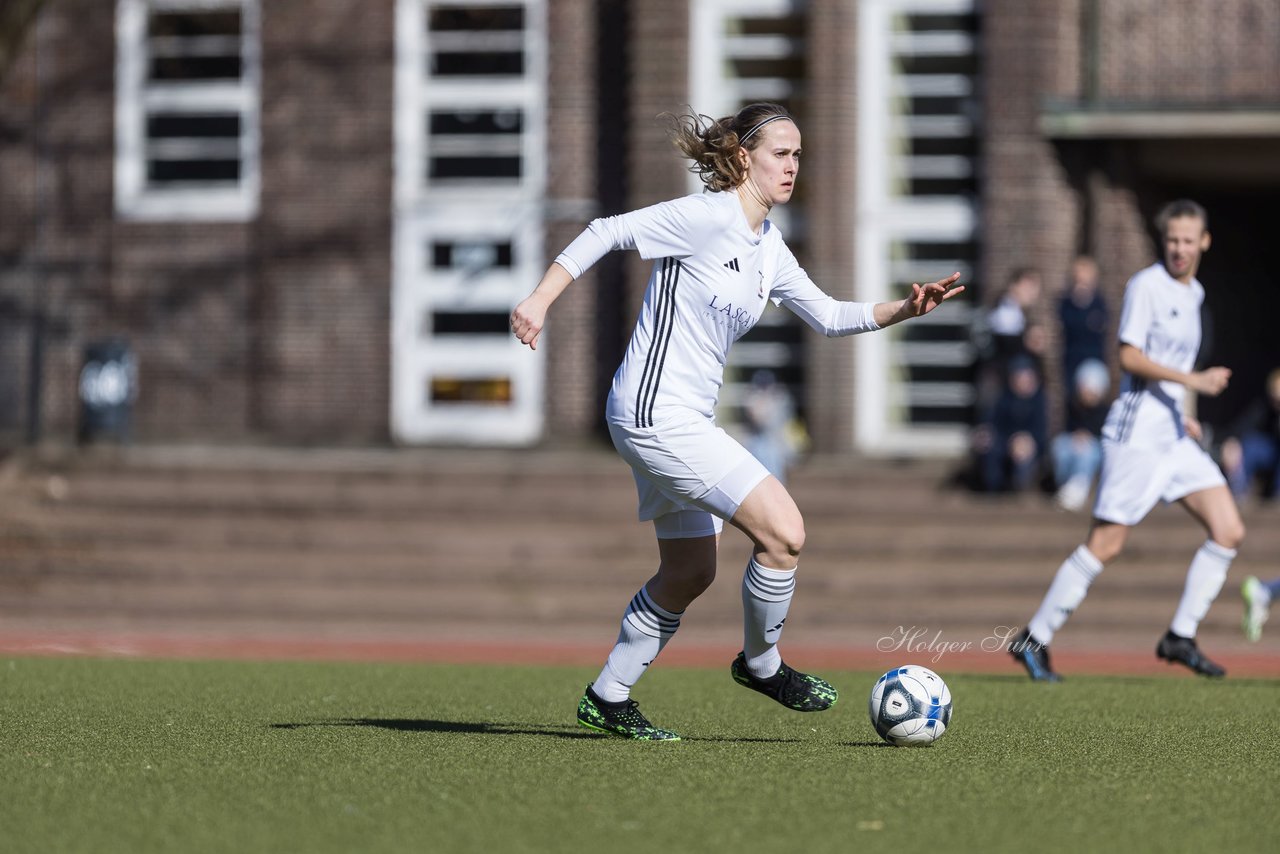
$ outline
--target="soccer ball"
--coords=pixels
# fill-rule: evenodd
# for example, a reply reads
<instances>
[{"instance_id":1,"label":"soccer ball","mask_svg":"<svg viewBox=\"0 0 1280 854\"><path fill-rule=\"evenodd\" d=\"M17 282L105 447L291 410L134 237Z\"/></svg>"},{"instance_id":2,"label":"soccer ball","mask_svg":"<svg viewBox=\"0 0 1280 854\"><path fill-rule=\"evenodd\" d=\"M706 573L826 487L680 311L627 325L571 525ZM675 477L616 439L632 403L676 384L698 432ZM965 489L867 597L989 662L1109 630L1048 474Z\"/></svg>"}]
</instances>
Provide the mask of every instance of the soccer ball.
<instances>
[{"instance_id":1,"label":"soccer ball","mask_svg":"<svg viewBox=\"0 0 1280 854\"><path fill-rule=\"evenodd\" d=\"M922 666L908 665L889 670L877 680L869 698L869 712L871 721L877 733L886 741L896 746L918 746L931 744L945 733L952 714L952 699L948 687L936 673Z\"/></svg>"}]
</instances>

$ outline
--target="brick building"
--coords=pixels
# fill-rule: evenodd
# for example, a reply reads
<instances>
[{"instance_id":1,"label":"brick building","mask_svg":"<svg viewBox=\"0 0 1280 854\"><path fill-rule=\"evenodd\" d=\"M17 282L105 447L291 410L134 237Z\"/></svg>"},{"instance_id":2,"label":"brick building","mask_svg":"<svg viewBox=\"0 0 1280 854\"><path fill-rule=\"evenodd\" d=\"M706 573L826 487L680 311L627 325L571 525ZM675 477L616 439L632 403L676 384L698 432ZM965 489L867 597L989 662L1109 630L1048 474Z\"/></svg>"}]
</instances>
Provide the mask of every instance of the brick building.
<instances>
[{"instance_id":1,"label":"brick building","mask_svg":"<svg viewBox=\"0 0 1280 854\"><path fill-rule=\"evenodd\" d=\"M837 298L888 300L910 283L961 269L975 298L888 333L828 342L774 311L735 350L722 400L725 420L754 369L771 368L795 390L818 448L877 454L957 454L973 411L971 315L1015 266L1035 265L1046 275L1046 310L1076 253L1095 255L1114 305L1129 274L1155 257L1149 217L1166 197L1190 194L1210 207L1215 243L1203 266L1213 324L1208 356L1238 371L1230 394L1203 406L1208 419L1227 420L1280 359L1280 345L1254 310L1279 274L1268 261L1280 190L1280 10L1265 0L1070 0L1049 4L998 0L265 0L46 0L0 79L0 437L73 440L78 422L77 382L86 344L108 337L126 338L140 365L133 434L137 441L523 444L598 436L603 396L632 322L647 272L637 258L610 256L565 294L536 355L506 337L506 313L587 220L695 190L655 117L686 104L719 116L750 100L781 100L800 117L806 152L797 198L775 217L807 270Z\"/></svg>"}]
</instances>

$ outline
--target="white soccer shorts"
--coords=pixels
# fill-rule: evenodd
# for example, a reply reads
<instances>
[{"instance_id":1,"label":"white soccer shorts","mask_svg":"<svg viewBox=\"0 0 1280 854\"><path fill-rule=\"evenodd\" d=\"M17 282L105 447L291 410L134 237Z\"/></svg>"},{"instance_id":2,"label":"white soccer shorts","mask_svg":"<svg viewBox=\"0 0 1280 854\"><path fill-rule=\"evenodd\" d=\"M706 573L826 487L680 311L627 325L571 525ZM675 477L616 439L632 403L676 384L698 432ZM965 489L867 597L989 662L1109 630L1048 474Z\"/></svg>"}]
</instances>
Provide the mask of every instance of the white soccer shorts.
<instances>
[{"instance_id":1,"label":"white soccer shorts","mask_svg":"<svg viewBox=\"0 0 1280 854\"><path fill-rule=\"evenodd\" d=\"M670 539L706 536L718 533L754 488L769 475L768 470L744 447L711 421L698 414L685 421L665 421L649 429L608 422L610 434L617 451L632 468L637 488L639 503L638 516L641 521L654 520L658 538Z\"/></svg>"},{"instance_id":2,"label":"white soccer shorts","mask_svg":"<svg viewBox=\"0 0 1280 854\"><path fill-rule=\"evenodd\" d=\"M1172 503L1190 494L1227 483L1216 463L1193 439L1185 436L1172 445L1156 447L1117 443L1110 440L1103 440L1103 459L1093 516L1101 520L1131 526L1136 525L1152 510L1158 501Z\"/></svg>"}]
</instances>

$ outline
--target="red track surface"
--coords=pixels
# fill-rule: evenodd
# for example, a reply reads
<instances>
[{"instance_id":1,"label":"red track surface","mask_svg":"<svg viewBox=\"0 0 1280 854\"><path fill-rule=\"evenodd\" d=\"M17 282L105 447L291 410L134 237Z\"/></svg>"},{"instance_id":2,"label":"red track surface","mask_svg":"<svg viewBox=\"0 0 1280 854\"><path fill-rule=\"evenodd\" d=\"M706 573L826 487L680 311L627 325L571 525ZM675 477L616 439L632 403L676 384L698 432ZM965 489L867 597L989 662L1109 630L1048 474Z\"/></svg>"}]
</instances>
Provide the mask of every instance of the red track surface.
<instances>
[{"instance_id":1,"label":"red track surface","mask_svg":"<svg viewBox=\"0 0 1280 854\"><path fill-rule=\"evenodd\" d=\"M323 661L488 664L527 664L596 667L607 653L607 646L563 643L470 643L394 640L351 640L256 637L201 637L173 634L37 633L0 633L0 655L249 660L319 660ZM788 644L787 656L809 668L877 670L912 662L951 672L999 673L1017 677L1020 672L1003 653L971 650L937 652L932 650L886 652ZM1191 676L1150 655L1131 651L1073 651L1055 655L1055 667L1065 673ZM662 653L663 666L724 668L735 652L727 646L673 644ZM1234 678L1280 678L1280 657L1266 652L1233 652L1218 657Z\"/></svg>"}]
</instances>

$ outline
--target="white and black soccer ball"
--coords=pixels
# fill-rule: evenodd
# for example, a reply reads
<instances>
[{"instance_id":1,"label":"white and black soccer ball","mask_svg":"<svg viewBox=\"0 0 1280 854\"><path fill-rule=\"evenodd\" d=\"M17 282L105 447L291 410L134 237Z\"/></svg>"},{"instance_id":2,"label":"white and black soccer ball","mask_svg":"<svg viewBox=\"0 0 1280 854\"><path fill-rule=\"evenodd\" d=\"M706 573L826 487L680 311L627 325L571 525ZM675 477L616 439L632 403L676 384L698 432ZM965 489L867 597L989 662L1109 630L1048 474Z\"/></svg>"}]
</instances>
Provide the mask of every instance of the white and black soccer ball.
<instances>
[{"instance_id":1,"label":"white and black soccer ball","mask_svg":"<svg viewBox=\"0 0 1280 854\"><path fill-rule=\"evenodd\" d=\"M870 695L869 704L870 719L877 733L886 741L896 746L923 746L931 744L944 734L951 719L952 709L951 693L943 680L933 671L919 665L907 665L889 670L877 680Z\"/></svg>"}]
</instances>

